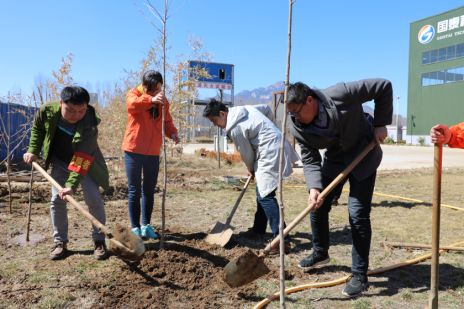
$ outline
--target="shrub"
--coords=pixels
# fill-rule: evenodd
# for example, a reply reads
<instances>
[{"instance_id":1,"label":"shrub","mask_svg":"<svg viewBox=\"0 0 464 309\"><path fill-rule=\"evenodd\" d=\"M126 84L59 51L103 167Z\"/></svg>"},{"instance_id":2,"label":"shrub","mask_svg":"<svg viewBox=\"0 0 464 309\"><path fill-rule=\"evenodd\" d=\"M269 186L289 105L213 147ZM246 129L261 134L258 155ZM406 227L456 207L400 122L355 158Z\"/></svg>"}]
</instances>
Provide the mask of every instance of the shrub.
<instances>
[{"instance_id":1,"label":"shrub","mask_svg":"<svg viewBox=\"0 0 464 309\"><path fill-rule=\"evenodd\" d=\"M382 142L385 144L395 144L395 141L390 137L386 137L384 141Z\"/></svg>"},{"instance_id":2,"label":"shrub","mask_svg":"<svg viewBox=\"0 0 464 309\"><path fill-rule=\"evenodd\" d=\"M421 146L425 146L425 138L423 137L419 137L418 140L419 145Z\"/></svg>"}]
</instances>

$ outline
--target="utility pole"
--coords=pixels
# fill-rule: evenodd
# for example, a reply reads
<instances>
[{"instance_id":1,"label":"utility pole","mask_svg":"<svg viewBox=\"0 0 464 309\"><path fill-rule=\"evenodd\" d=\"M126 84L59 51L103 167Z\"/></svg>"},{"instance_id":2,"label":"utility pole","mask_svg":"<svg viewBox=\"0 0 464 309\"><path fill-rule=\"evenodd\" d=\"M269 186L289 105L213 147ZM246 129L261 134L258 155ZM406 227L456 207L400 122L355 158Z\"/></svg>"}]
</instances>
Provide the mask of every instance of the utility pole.
<instances>
[{"instance_id":1,"label":"utility pole","mask_svg":"<svg viewBox=\"0 0 464 309\"><path fill-rule=\"evenodd\" d=\"M217 155L218 167L220 170L221 166L221 159L220 155L221 149L220 150L221 140L220 142L221 134L221 128L219 127L217 127ZM223 90L221 89L219 89L220 98L220 102L223 103Z\"/></svg>"},{"instance_id":2,"label":"utility pole","mask_svg":"<svg viewBox=\"0 0 464 309\"><path fill-rule=\"evenodd\" d=\"M399 101L400 97L398 96L396 96L396 132L396 144L398 144L399 137L399 133L400 127L398 122L399 116Z\"/></svg>"}]
</instances>

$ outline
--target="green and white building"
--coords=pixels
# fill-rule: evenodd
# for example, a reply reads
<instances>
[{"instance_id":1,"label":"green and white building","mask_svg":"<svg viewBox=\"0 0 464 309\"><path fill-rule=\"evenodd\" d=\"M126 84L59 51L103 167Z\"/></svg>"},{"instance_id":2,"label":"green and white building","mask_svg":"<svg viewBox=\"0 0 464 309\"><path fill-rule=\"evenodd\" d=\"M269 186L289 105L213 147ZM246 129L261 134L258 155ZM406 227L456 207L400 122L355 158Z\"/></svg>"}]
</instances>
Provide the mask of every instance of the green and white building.
<instances>
[{"instance_id":1,"label":"green and white building","mask_svg":"<svg viewBox=\"0 0 464 309\"><path fill-rule=\"evenodd\" d=\"M426 143L429 143L428 133L431 127L438 123L449 125L464 121L464 6L411 23L410 28L410 37L408 87L407 135L407 142L417 143L420 138L425 138Z\"/></svg>"}]
</instances>

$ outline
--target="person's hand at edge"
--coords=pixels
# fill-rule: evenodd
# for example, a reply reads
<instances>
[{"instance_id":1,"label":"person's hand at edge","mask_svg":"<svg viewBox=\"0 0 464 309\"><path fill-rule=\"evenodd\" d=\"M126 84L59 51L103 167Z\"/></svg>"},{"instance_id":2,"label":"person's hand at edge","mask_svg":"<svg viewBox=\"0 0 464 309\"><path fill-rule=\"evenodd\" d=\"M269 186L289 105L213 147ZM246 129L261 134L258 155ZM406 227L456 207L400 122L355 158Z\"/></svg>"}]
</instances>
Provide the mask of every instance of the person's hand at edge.
<instances>
[{"instance_id":1,"label":"person's hand at edge","mask_svg":"<svg viewBox=\"0 0 464 309\"><path fill-rule=\"evenodd\" d=\"M451 138L451 132L448 126L442 124L438 124L431 128L430 133L431 140L433 143L442 144L448 144Z\"/></svg>"}]
</instances>

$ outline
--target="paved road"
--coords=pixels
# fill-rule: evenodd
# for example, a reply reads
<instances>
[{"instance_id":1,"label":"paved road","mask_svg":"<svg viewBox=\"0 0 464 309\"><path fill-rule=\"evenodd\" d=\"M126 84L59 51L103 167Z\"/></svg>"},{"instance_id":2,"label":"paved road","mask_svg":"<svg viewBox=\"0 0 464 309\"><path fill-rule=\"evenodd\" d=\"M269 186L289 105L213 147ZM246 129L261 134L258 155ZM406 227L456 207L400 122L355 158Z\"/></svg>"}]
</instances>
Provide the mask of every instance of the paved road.
<instances>
[{"instance_id":1,"label":"paved road","mask_svg":"<svg viewBox=\"0 0 464 309\"><path fill-rule=\"evenodd\" d=\"M386 145L382 145L382 147L384 154L379 170L403 169L424 168L433 168L433 162L434 148L429 146L406 146ZM443 168L456 167L464 168L464 149L451 149L447 147L443 147ZM213 144L188 144L184 146L184 153L193 154L195 150L202 148L210 150L214 149ZM233 145L228 146L231 152L234 148ZM299 151L298 146L296 151Z\"/></svg>"},{"instance_id":2,"label":"paved road","mask_svg":"<svg viewBox=\"0 0 464 309\"><path fill-rule=\"evenodd\" d=\"M433 168L434 147L429 146L420 147L422 146L406 146L382 145L382 147L384 154L382 162L379 168L379 170L420 168L424 167ZM464 167L464 149L452 149L444 146L443 151L443 163L442 161L443 168L456 167Z\"/></svg>"}]
</instances>

